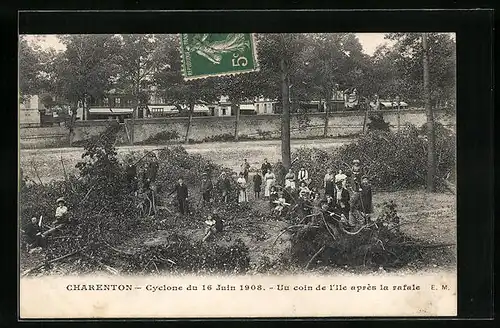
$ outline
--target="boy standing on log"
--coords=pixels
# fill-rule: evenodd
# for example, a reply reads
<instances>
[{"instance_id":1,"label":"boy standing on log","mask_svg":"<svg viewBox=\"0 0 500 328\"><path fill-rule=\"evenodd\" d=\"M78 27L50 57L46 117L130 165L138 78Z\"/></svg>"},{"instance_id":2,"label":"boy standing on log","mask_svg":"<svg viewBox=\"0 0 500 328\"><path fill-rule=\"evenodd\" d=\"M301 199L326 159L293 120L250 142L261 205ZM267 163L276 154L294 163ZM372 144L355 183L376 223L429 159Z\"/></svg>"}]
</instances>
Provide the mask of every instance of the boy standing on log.
<instances>
[{"instance_id":1,"label":"boy standing on log","mask_svg":"<svg viewBox=\"0 0 500 328\"><path fill-rule=\"evenodd\" d=\"M343 180L336 180L335 183L334 199L335 205L335 214L339 215L342 221L346 221L349 216L350 207L349 200L349 192L343 186Z\"/></svg>"}]
</instances>

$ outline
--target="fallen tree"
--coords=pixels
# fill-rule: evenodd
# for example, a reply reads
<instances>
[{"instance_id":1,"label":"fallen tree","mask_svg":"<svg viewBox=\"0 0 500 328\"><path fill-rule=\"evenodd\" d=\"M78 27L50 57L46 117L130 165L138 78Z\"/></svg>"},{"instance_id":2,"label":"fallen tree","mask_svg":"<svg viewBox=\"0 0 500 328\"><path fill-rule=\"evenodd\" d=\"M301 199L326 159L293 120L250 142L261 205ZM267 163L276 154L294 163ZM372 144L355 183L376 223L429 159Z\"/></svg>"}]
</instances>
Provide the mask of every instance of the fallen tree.
<instances>
[{"instance_id":1,"label":"fallen tree","mask_svg":"<svg viewBox=\"0 0 500 328\"><path fill-rule=\"evenodd\" d=\"M277 235L273 245L286 233L290 234L290 250L286 255L285 260L308 269L319 264L323 265L348 266L354 267L359 266L397 268L416 261L426 261L425 254L428 249L455 246L448 243L433 244L410 237L400 231L400 227L405 224L397 214L396 206L393 202L383 203L382 213L376 218L367 219L366 223L353 228L346 225L339 215L323 210L313 214L314 218L307 224L292 224ZM294 221L302 221L302 218L298 217Z\"/></svg>"}]
</instances>

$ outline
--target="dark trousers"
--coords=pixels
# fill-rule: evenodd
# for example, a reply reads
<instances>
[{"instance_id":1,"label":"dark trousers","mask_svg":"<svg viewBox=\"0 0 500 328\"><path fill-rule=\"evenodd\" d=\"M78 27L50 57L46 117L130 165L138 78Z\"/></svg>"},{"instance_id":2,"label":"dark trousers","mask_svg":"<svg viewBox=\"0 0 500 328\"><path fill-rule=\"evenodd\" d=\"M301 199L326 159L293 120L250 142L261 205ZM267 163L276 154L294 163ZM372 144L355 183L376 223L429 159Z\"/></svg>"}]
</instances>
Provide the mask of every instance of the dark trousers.
<instances>
[{"instance_id":1,"label":"dark trousers","mask_svg":"<svg viewBox=\"0 0 500 328\"><path fill-rule=\"evenodd\" d=\"M178 199L178 204L180 213L184 215L185 214L187 213L187 200L183 198L182 199Z\"/></svg>"},{"instance_id":2,"label":"dark trousers","mask_svg":"<svg viewBox=\"0 0 500 328\"><path fill-rule=\"evenodd\" d=\"M210 191L207 191L203 193L203 201L206 202L210 202L211 195Z\"/></svg>"}]
</instances>

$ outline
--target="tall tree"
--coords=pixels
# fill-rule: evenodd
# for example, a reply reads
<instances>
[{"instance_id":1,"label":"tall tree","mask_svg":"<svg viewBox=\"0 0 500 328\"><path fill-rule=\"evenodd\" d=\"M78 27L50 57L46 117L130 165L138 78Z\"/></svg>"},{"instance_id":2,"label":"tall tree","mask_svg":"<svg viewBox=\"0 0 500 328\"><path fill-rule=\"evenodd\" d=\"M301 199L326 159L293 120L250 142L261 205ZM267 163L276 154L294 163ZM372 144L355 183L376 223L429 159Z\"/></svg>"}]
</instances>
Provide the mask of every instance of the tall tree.
<instances>
[{"instance_id":1,"label":"tall tree","mask_svg":"<svg viewBox=\"0 0 500 328\"><path fill-rule=\"evenodd\" d=\"M287 169L291 166L290 141L290 109L289 96L290 86L293 82L294 73L304 64L301 55L302 49L304 48L306 39L304 34L258 34L258 49L261 66L261 70L267 75L267 81L275 80L279 77L280 83L276 87L267 89L268 95L280 96L282 102L281 115L281 149L283 166Z\"/></svg>"},{"instance_id":2,"label":"tall tree","mask_svg":"<svg viewBox=\"0 0 500 328\"><path fill-rule=\"evenodd\" d=\"M387 56L393 57L391 61L395 71L395 80L400 86L396 90L401 93L403 99L417 100L422 99L423 89L423 56L422 37L420 33L390 33L385 37L396 42ZM455 100L455 94L456 78L455 74L456 66L456 48L455 41L450 34L442 33L427 33L427 39L429 67L429 82L431 93L431 105L434 107L439 107L446 104L453 105ZM390 96L395 96L398 94L394 94Z\"/></svg>"},{"instance_id":3,"label":"tall tree","mask_svg":"<svg viewBox=\"0 0 500 328\"><path fill-rule=\"evenodd\" d=\"M39 90L40 76L39 78L40 62L39 53L30 45L24 36L19 36L19 52L18 56L19 60L19 86L20 100L23 100L25 96L32 94L36 94Z\"/></svg>"},{"instance_id":4,"label":"tall tree","mask_svg":"<svg viewBox=\"0 0 500 328\"><path fill-rule=\"evenodd\" d=\"M55 59L53 72L55 83L55 89L57 94L62 96L70 105L72 110L72 114L67 124L71 138L72 133L77 111L78 104L83 104L83 120L88 116L86 103L90 97L98 97L103 95L112 85L112 77L115 76L117 67L116 59L119 52L119 40L115 35L102 34L100 35L63 35L59 36L60 41L66 46L66 50L58 55Z\"/></svg>"},{"instance_id":5,"label":"tall tree","mask_svg":"<svg viewBox=\"0 0 500 328\"><path fill-rule=\"evenodd\" d=\"M221 95L228 96L232 106L232 110L235 114L235 132L234 134L235 140L238 140L240 115L240 103L247 101L252 102L257 97L267 95L269 94L269 86L266 82L265 73L261 72L252 72L250 73L239 74L235 75L222 77L216 80L217 88L221 93Z\"/></svg>"},{"instance_id":6,"label":"tall tree","mask_svg":"<svg viewBox=\"0 0 500 328\"><path fill-rule=\"evenodd\" d=\"M185 143L189 142L189 133L191 128L194 109L195 105L208 103L216 101L218 96L220 96L220 92L217 87L217 82L213 79L202 79L186 81L182 78L181 67L182 63L179 48L179 40L177 35L158 35L162 40L162 51L164 52L166 63L163 67L158 69L154 74L154 80L155 84L166 99L171 103L181 107L187 106L188 114L188 120L185 137Z\"/></svg>"},{"instance_id":7,"label":"tall tree","mask_svg":"<svg viewBox=\"0 0 500 328\"><path fill-rule=\"evenodd\" d=\"M152 34L123 34L121 37L120 52L117 59L118 65L118 70L116 76L116 85L125 92L134 96L137 106L141 100L141 94L148 91L153 84L153 77L155 72L166 67L166 61L165 54L162 43L166 39L158 38Z\"/></svg>"},{"instance_id":8,"label":"tall tree","mask_svg":"<svg viewBox=\"0 0 500 328\"><path fill-rule=\"evenodd\" d=\"M431 96L429 76L429 51L427 41L427 33L423 33L422 36L423 62L423 83L424 93L425 107L427 115L428 151L427 174L427 190L431 192L435 191L434 177L435 175L435 156L436 158L435 149L435 138L434 123L433 110L431 104Z\"/></svg>"},{"instance_id":9,"label":"tall tree","mask_svg":"<svg viewBox=\"0 0 500 328\"><path fill-rule=\"evenodd\" d=\"M321 33L308 35L308 40L307 45L302 53L303 61L310 64L303 66L301 74L306 81L306 85L314 85L319 89L321 95L326 101L324 133L324 137L327 137L329 120L329 113L332 109L332 100L334 93L339 88L356 87L363 79L364 70L366 70L368 65L368 59L362 52L362 47L355 35L351 33Z\"/></svg>"}]
</instances>

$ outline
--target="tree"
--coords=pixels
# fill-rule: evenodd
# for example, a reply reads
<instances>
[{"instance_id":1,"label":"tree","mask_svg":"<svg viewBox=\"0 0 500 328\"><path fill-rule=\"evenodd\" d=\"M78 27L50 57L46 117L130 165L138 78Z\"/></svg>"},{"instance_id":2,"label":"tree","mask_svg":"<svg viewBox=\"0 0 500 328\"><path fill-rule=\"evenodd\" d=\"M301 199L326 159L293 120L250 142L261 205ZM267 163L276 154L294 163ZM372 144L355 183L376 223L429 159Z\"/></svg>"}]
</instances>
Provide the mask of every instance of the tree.
<instances>
[{"instance_id":1,"label":"tree","mask_svg":"<svg viewBox=\"0 0 500 328\"><path fill-rule=\"evenodd\" d=\"M19 41L19 90L21 101L27 95L34 94L38 92L40 81L39 74L40 64L40 60L38 52L30 46L27 40L22 36L20 36Z\"/></svg>"},{"instance_id":2,"label":"tree","mask_svg":"<svg viewBox=\"0 0 500 328\"><path fill-rule=\"evenodd\" d=\"M427 33L423 33L422 36L423 62L423 82L424 94L425 106L427 114L428 149L427 176L427 190L431 192L435 192L435 186L434 181L436 156L435 151L435 140L434 121L433 112L431 104L431 97L429 75L429 58L427 40Z\"/></svg>"},{"instance_id":3,"label":"tree","mask_svg":"<svg viewBox=\"0 0 500 328\"><path fill-rule=\"evenodd\" d=\"M238 140L240 111L240 104L245 101L252 101L253 103L254 98L268 94L266 90L268 87L265 82L264 74L261 72L252 72L250 73L236 74L236 75L220 77L216 80L217 88L221 93L221 95L228 96L234 113L235 113L235 134L234 136L236 141Z\"/></svg>"},{"instance_id":4,"label":"tree","mask_svg":"<svg viewBox=\"0 0 500 328\"><path fill-rule=\"evenodd\" d=\"M385 38L396 41L393 47L387 54L394 69L394 80L400 86L395 90L401 93L404 99L422 99L423 89L423 51L421 34L417 33L390 33ZM456 47L454 39L448 34L444 33L427 33L427 39L429 67L429 84L431 92L431 102L433 107L439 107L446 104L453 105L455 100L456 82L455 83L456 55ZM393 93L393 96L399 95Z\"/></svg>"},{"instance_id":5,"label":"tree","mask_svg":"<svg viewBox=\"0 0 500 328\"><path fill-rule=\"evenodd\" d=\"M334 93L340 88L354 87L363 80L363 75L368 65L367 57L362 52L362 47L355 35L351 33L321 33L319 34L309 34L306 46L302 54L302 61L309 64L303 66L299 70L308 85L314 86L319 90L320 96L326 100L325 120L324 131L324 137L327 137L329 112L332 110L332 101Z\"/></svg>"},{"instance_id":6,"label":"tree","mask_svg":"<svg viewBox=\"0 0 500 328\"><path fill-rule=\"evenodd\" d=\"M280 78L280 83L273 87L267 89L268 95L281 96L282 105L281 120L281 149L283 166L287 169L291 166L290 141L290 109L289 96L290 86L293 80L294 74L302 64L301 52L305 45L306 38L304 34L258 34L258 50L261 68L262 72L267 76L266 81L270 82Z\"/></svg>"},{"instance_id":7,"label":"tree","mask_svg":"<svg viewBox=\"0 0 500 328\"><path fill-rule=\"evenodd\" d=\"M165 54L161 43L164 39L158 38L151 34L123 34L121 38L120 52L118 58L118 69L115 82L116 86L135 97L137 106L143 100L141 96L143 92L148 91L150 86L153 85L153 75L157 70L165 68L166 62Z\"/></svg>"},{"instance_id":8,"label":"tree","mask_svg":"<svg viewBox=\"0 0 500 328\"><path fill-rule=\"evenodd\" d=\"M84 120L87 116L87 111L86 104L89 97L98 97L103 95L112 85L112 78L115 74L117 68L116 59L119 52L119 41L116 36L107 34L100 34L96 35L63 35L59 36L60 41L66 46L66 50L58 55L54 61L55 64L53 70L56 94L60 95L71 105L72 113L68 125L71 140L78 104L82 104L84 108L83 115Z\"/></svg>"},{"instance_id":9,"label":"tree","mask_svg":"<svg viewBox=\"0 0 500 328\"><path fill-rule=\"evenodd\" d=\"M217 82L213 79L202 79L185 81L182 76L181 69L181 56L179 50L179 41L177 36L173 35L163 35L158 37L162 39L162 50L165 56L166 64L163 69L158 69L153 75L154 83L166 99L170 102L180 107L187 106L189 118L186 130L185 139L186 144L189 140L189 134L195 105L207 103L216 101L220 93L217 87Z\"/></svg>"}]
</instances>

